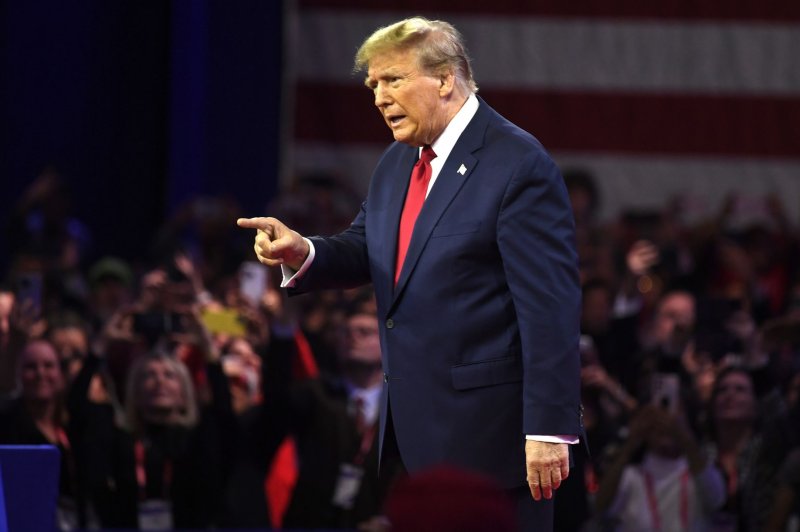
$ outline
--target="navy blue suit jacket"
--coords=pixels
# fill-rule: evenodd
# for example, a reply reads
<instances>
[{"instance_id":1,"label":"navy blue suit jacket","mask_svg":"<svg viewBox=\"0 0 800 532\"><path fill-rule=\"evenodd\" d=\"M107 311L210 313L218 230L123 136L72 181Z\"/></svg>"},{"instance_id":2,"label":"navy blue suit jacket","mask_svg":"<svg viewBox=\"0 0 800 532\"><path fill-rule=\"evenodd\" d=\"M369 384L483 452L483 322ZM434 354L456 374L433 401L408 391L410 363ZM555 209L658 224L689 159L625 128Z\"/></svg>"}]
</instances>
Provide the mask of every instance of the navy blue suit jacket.
<instances>
[{"instance_id":1,"label":"navy blue suit jacket","mask_svg":"<svg viewBox=\"0 0 800 532\"><path fill-rule=\"evenodd\" d=\"M537 140L499 115L481 99L479 109L449 155L419 214L397 287L393 282L399 220L411 171L419 149L395 142L384 153L373 174L368 195L350 229L329 238L312 237L317 255L294 291L351 287L372 281L377 299L385 377L381 434L383 438L389 403L402 461L410 472L438 463L447 462L490 474L506 487L525 485L524 435L581 435L578 349L580 292L571 208L560 172Z\"/></svg>"}]
</instances>

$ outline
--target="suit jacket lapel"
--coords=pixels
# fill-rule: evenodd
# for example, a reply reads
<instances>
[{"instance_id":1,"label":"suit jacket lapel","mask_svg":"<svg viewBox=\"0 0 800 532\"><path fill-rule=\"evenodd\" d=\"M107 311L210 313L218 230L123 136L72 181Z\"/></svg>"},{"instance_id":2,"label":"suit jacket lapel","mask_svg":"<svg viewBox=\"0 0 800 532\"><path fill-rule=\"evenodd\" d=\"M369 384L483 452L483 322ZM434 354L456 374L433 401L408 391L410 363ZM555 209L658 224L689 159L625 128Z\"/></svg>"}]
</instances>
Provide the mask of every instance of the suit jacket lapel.
<instances>
[{"instance_id":1,"label":"suit jacket lapel","mask_svg":"<svg viewBox=\"0 0 800 532\"><path fill-rule=\"evenodd\" d=\"M482 146L486 128L490 114L490 108L482 101L478 111L459 138L438 176L429 194L417 219L399 280L393 295L393 304L403 290L438 221L477 165L479 160L471 154ZM395 221L395 227L393 239L395 249L397 245L397 227L399 223L400 211L398 211Z\"/></svg>"}]
</instances>

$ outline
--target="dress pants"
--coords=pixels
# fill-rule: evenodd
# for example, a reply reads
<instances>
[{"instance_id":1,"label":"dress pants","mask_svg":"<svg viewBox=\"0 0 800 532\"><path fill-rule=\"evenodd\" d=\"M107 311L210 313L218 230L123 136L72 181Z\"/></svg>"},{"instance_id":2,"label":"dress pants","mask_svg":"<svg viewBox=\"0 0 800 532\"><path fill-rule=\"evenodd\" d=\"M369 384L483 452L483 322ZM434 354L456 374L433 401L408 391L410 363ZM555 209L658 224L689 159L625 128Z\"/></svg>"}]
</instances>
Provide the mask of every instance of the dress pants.
<instances>
[{"instance_id":1,"label":"dress pants","mask_svg":"<svg viewBox=\"0 0 800 532\"><path fill-rule=\"evenodd\" d=\"M519 528L520 532L552 532L554 520L554 501L557 494L553 493L553 498L548 500L543 498L539 501L535 501L532 497L529 487L526 485L519 488L515 488L509 491L510 496L516 505Z\"/></svg>"}]
</instances>

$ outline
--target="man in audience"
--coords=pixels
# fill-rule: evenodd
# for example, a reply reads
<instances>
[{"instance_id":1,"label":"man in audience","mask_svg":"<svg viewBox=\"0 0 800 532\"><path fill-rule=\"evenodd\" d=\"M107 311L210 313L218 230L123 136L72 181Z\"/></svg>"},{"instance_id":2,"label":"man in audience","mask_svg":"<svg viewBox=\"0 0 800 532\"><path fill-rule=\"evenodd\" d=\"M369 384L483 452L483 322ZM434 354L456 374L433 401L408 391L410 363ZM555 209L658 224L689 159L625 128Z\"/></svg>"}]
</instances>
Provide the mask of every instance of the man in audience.
<instances>
[{"instance_id":1,"label":"man in audience","mask_svg":"<svg viewBox=\"0 0 800 532\"><path fill-rule=\"evenodd\" d=\"M339 352L340 374L302 380L292 385L283 408L287 409L286 427L295 435L299 457L299 477L283 525L289 527L316 528L353 527L378 515L389 484L395 475L395 471L384 471L378 480L377 439L379 402L383 379L377 316L368 310L368 297L350 302L340 333ZM290 364L285 363L282 368L272 368L284 376L273 380L277 386L291 379Z\"/></svg>"}]
</instances>

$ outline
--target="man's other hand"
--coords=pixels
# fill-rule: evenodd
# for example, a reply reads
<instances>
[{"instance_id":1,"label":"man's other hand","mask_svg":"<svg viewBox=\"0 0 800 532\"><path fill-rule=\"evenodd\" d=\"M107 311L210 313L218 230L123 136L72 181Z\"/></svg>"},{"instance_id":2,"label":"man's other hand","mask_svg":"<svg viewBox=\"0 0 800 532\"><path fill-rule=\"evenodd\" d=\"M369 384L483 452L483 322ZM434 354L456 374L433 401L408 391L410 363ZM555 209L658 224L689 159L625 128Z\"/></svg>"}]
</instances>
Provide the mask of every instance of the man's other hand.
<instances>
[{"instance_id":1,"label":"man's other hand","mask_svg":"<svg viewBox=\"0 0 800 532\"><path fill-rule=\"evenodd\" d=\"M257 233L255 238L254 249L258 260L265 265L272 266L284 264L295 270L299 270L309 255L309 245L299 233L290 229L277 219L270 217L242 218L237 220L237 225L243 228L256 229Z\"/></svg>"},{"instance_id":2,"label":"man's other hand","mask_svg":"<svg viewBox=\"0 0 800 532\"><path fill-rule=\"evenodd\" d=\"M530 440L526 440L525 445L527 479L532 496L537 501L542 498L551 499L554 491L569 474L569 458L568 443L553 443Z\"/></svg>"}]
</instances>

